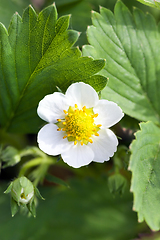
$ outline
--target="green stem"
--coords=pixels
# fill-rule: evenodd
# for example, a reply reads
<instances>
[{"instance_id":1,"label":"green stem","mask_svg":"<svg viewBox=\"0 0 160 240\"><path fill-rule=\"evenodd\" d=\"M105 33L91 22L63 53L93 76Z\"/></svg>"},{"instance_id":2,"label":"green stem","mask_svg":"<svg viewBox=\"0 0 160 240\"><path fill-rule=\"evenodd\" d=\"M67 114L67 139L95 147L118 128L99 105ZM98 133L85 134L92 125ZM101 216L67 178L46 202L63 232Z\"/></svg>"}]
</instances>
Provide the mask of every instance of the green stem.
<instances>
[{"instance_id":1,"label":"green stem","mask_svg":"<svg viewBox=\"0 0 160 240\"><path fill-rule=\"evenodd\" d=\"M54 158L48 157L44 158L38 157L39 158L35 158L25 163L22 167L19 173L18 177L24 176L28 169L35 167L42 164L51 165L56 163L56 161L54 161Z\"/></svg>"}]
</instances>

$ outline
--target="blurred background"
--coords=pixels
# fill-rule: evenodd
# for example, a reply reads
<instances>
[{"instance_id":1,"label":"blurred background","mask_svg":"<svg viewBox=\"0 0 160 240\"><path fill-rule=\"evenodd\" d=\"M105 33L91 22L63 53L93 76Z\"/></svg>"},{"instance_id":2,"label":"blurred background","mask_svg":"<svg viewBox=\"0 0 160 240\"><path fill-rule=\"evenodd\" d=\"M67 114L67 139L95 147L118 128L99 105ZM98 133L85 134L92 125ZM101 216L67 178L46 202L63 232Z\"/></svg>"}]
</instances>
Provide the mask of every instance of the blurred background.
<instances>
[{"instance_id":1,"label":"blurred background","mask_svg":"<svg viewBox=\"0 0 160 240\"><path fill-rule=\"evenodd\" d=\"M134 239L151 240L156 240L160 239L160 233L152 233L145 223L137 223L137 213L132 211L133 197L129 190L131 174L127 169L129 157L128 147L134 137L134 133L138 128L138 122L126 116L120 123L114 127L114 131L120 138L120 145L117 152L112 160L103 164L93 163L86 167L78 169L73 169L69 167L61 161L55 166L50 168L49 171L52 175L59 177L68 183L69 187L61 186L51 183L46 180L38 187L45 201L38 201L37 216L36 218L24 216L20 212L12 219L10 209L10 199L8 195L2 194L7 187L8 183L16 177L20 167L27 159L23 159L23 161L15 167L6 169L1 171L0 180L0 213L0 240L41 240L46 239L51 240L130 240ZM99 5L114 11L116 0L55 0L56 5L59 17L67 14L71 14L70 28L81 32L80 38L76 44L80 46L87 44L86 32L87 26L92 24L91 19L91 10L99 12ZM11 17L16 11L22 16L24 9L30 4L34 7L37 13L47 6L54 2L50 0L0 0L0 20L8 29ZM133 7L137 7L146 12L150 12L158 23L160 16L160 11L143 5L135 0L122 0L132 12ZM26 136L15 136L21 144L15 147L20 149L28 145L32 146L36 146L36 135L28 135ZM120 170L120 175L116 175L116 165ZM113 182L117 184L113 186Z\"/></svg>"}]
</instances>

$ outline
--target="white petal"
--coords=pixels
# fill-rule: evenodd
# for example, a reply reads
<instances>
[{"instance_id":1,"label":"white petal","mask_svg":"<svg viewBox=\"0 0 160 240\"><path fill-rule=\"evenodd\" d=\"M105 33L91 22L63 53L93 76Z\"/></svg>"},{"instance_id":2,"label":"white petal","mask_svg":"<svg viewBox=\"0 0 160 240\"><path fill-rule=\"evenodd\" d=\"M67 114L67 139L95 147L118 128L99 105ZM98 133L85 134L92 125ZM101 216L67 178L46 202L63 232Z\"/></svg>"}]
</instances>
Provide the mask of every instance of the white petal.
<instances>
[{"instance_id":1,"label":"white petal","mask_svg":"<svg viewBox=\"0 0 160 240\"><path fill-rule=\"evenodd\" d=\"M68 164L70 166L75 167L73 168L78 168L82 166L88 165L93 159L94 158L94 154L90 147L86 145L81 146L80 144L75 145L73 144L71 148L67 151L62 153L61 156L64 162Z\"/></svg>"},{"instance_id":2,"label":"white petal","mask_svg":"<svg viewBox=\"0 0 160 240\"><path fill-rule=\"evenodd\" d=\"M98 132L99 134L98 138L96 135L93 139L93 143L89 145L93 151L95 156L93 160L93 161L97 162L101 162L108 161L114 154L117 150L118 141L116 135L109 129L102 129Z\"/></svg>"},{"instance_id":3,"label":"white petal","mask_svg":"<svg viewBox=\"0 0 160 240\"><path fill-rule=\"evenodd\" d=\"M105 100L99 100L98 104L93 108L94 113L98 113L98 117L94 119L96 124L101 124L103 127L108 128L114 125L121 120L121 119L124 115L120 107L115 103L111 101Z\"/></svg>"},{"instance_id":4,"label":"white petal","mask_svg":"<svg viewBox=\"0 0 160 240\"><path fill-rule=\"evenodd\" d=\"M19 201L19 202L25 204L27 204L31 199L34 195L34 191L32 191L32 192L28 194L26 198L21 198L21 195ZM23 187L21 193L21 194L25 192L23 192Z\"/></svg>"},{"instance_id":5,"label":"white petal","mask_svg":"<svg viewBox=\"0 0 160 240\"><path fill-rule=\"evenodd\" d=\"M88 108L93 107L97 104L99 100L97 92L89 85L82 82L78 82L80 83L75 83L70 86L67 90L65 95L69 100L71 105L74 106L74 104L77 104L79 108L83 108L81 107L86 106Z\"/></svg>"},{"instance_id":6,"label":"white petal","mask_svg":"<svg viewBox=\"0 0 160 240\"><path fill-rule=\"evenodd\" d=\"M63 137L65 134L65 132L61 131L57 131L57 126L54 124L48 124L44 126L38 133L37 141L39 145L39 148L46 153L50 155L58 155L62 153L63 151L67 151L70 148L71 144L67 139L63 139Z\"/></svg>"},{"instance_id":7,"label":"white petal","mask_svg":"<svg viewBox=\"0 0 160 240\"><path fill-rule=\"evenodd\" d=\"M39 105L37 111L38 115L44 120L51 123L51 122L53 123L57 122L57 119L62 118L64 118L65 114L64 114L63 110L68 110L69 105L67 104L67 100L64 94L57 92L55 92L55 93L47 95L39 102Z\"/></svg>"}]
</instances>

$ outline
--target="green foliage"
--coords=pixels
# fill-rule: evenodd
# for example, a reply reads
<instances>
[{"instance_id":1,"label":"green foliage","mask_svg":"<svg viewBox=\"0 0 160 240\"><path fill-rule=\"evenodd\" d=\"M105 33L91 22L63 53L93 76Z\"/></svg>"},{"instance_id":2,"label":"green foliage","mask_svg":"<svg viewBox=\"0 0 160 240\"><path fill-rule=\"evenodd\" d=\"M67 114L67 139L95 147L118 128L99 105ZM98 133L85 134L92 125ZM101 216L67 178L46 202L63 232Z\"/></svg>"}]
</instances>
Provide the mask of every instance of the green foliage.
<instances>
[{"instance_id":1,"label":"green foliage","mask_svg":"<svg viewBox=\"0 0 160 240\"><path fill-rule=\"evenodd\" d=\"M36 187L39 183L42 183L50 165L52 165L56 163L57 159L57 157L51 157L46 154L36 147L29 147L25 149L24 148L21 152L20 150L20 155L21 157L28 156L30 157L30 160L29 160L22 165L20 170L19 172L19 176L21 176L28 175L29 177L33 182Z\"/></svg>"},{"instance_id":2,"label":"green foliage","mask_svg":"<svg viewBox=\"0 0 160 240\"><path fill-rule=\"evenodd\" d=\"M137 9L133 10L133 17L125 5L120 1L118 1L115 7L114 14L109 10L102 7L100 9L100 14L92 11L92 19L93 25L88 28L87 33L88 39L91 46L84 46L83 51L83 55L89 55L95 58L106 58L106 64L104 68L100 73L106 77L109 77L109 83L102 92L102 97L118 103L125 113L139 120L144 121L150 120L157 124L160 124L160 106L159 102L160 96L160 37L159 30L154 18L149 14L145 14Z\"/></svg>"},{"instance_id":3,"label":"green foliage","mask_svg":"<svg viewBox=\"0 0 160 240\"><path fill-rule=\"evenodd\" d=\"M124 112L130 116L142 121L151 121L140 125L142 129L136 135L136 139L131 145L131 149L132 153L130 161L130 168L132 172L132 184L131 189L134 194L134 210L138 212L138 218L141 223L144 219L152 230L160 230L160 219L158 209L160 208L159 199L160 190L159 177L159 165L160 157L159 153L160 139L160 128L154 124L160 125L160 107L159 103L160 95L160 40L159 25L157 25L155 20L150 14L146 14L135 8L132 15L125 5L119 0L115 6L114 15L110 10L100 7L100 14L92 11L92 18L93 26L88 27L87 34L90 45L82 47L84 56L90 55L94 58L106 58L106 64L104 68L101 72L102 75L109 78L109 83L102 92L102 98L117 102ZM109 178L109 186L113 192L120 185L119 174Z\"/></svg>"},{"instance_id":4,"label":"green foliage","mask_svg":"<svg viewBox=\"0 0 160 240\"><path fill-rule=\"evenodd\" d=\"M64 186L69 188L69 187L68 183L59 178L54 176L50 174L47 174L45 178L46 180L52 183L53 183Z\"/></svg>"},{"instance_id":5,"label":"green foliage","mask_svg":"<svg viewBox=\"0 0 160 240\"><path fill-rule=\"evenodd\" d=\"M108 184L110 192L113 194L117 194L117 193L121 195L122 194L123 194L125 190L127 185L127 181L125 177L119 173L118 173L111 175L108 180Z\"/></svg>"},{"instance_id":6,"label":"green foliage","mask_svg":"<svg viewBox=\"0 0 160 240\"><path fill-rule=\"evenodd\" d=\"M83 57L77 45L86 41L84 33L87 24L91 24L90 13L91 9L98 11L98 5L113 7L115 0L111 1L101 0L56 0L60 15L73 13L70 22L70 15L61 16L58 20L56 8L54 4L42 10L38 15L30 5L21 16L16 12L22 13L22 10L30 1L15 0L9 4L9 0L4 1L0 0L0 27L0 129L0 141L4 147L0 149L0 163L4 168L18 163L23 156L28 160L21 167L18 178L10 184L5 193L12 192L11 206L12 216L18 211L19 206L23 207L23 212L28 211L35 217L36 211L36 199L30 201L25 205L23 201L28 195L28 189L23 192L25 183L19 185L19 179L23 179L26 174L34 183L31 189L39 197L43 199L36 186L45 179L51 182L64 186L58 189L48 188L43 189L43 194L47 200L39 205L37 220L29 219L24 219L18 214L14 220L10 220L10 215L4 207L6 199L2 194L0 201L1 219L0 236L4 236L5 240L11 240L13 236L17 239L45 239L84 239L107 240L126 240L136 237L137 229L136 214L131 210L132 202L132 195L126 191L127 182L130 178L130 173L126 171L129 159L128 150L123 146L119 147L117 152L113 158L112 164L106 163L107 169L103 170L95 165L83 171L79 176L96 176L107 171L109 176L108 181L105 177L100 180L87 180L83 181L73 180L69 184L54 176L47 174L48 168L57 162L57 157L52 158L35 147L21 149L23 144L18 146L15 133L37 133L44 122L37 116L36 110L38 103L44 96L58 90L64 92L71 83L83 81L94 87L97 92L101 92L101 97L116 102L128 116L122 121L121 126L126 127L133 133L137 129L138 121L149 121L140 124L141 130L135 134L136 138L131 145L131 157L129 167L132 173L131 190L134 195L134 209L138 214L139 222L145 220L150 228L155 231L160 230L159 204L160 186L160 174L159 170L160 152L160 51L160 26L150 14L145 14L138 9L134 8L133 15L121 1L116 2L114 13L104 7L100 7L100 13L92 11L92 26L88 27L87 35L90 45L83 46ZM135 3L141 5L138 1L154 8L160 9L160 0L139 0ZM147 239L159 239L159 233ZM13 14L16 11L9 25L9 15ZM131 7L132 1L123 0ZM79 31L83 32L79 42ZM6 142L16 147L6 146ZM110 81L106 87L107 77ZM8 31L3 24L9 26ZM117 193L123 193L121 197ZM46 5L51 1L47 0ZM6 9L7 14L2 10ZM152 11L159 11L153 8ZM78 174L77 169L74 174Z\"/></svg>"},{"instance_id":7,"label":"green foliage","mask_svg":"<svg viewBox=\"0 0 160 240\"><path fill-rule=\"evenodd\" d=\"M14 218L11 219L8 207L8 202L4 195L1 194L0 211L1 212L0 219L0 236L6 240L12 240L14 236L18 240L23 240L25 235L25 240L33 239L38 240L48 239L65 240L71 239L80 240L84 239L91 240L124 240L133 239L136 237L138 229L143 227L142 225L137 223L136 215L132 210L132 194L126 192L120 197L113 198L107 187L107 181L104 177L97 180L92 179L78 180L74 179L69 182L70 189L64 188L64 191L58 191L57 188L46 186L40 189L41 193L45 197L45 201L41 201L38 205L36 219L32 218L25 218L21 215L17 214Z\"/></svg>"},{"instance_id":8,"label":"green foliage","mask_svg":"<svg viewBox=\"0 0 160 240\"><path fill-rule=\"evenodd\" d=\"M131 145L131 150L132 154L131 156L129 169L132 171L132 179L131 190L134 194L134 210L138 212L138 218L141 223L144 219L150 227L152 229L156 231L160 229L160 213L159 215L160 203L159 199L160 193L160 169L159 165L160 159L160 129L151 122L150 122L140 124L141 130L136 133L136 138Z\"/></svg>"},{"instance_id":9,"label":"green foliage","mask_svg":"<svg viewBox=\"0 0 160 240\"><path fill-rule=\"evenodd\" d=\"M98 10L99 6L99 5L109 7L113 7L116 2L116 0L91 0L55 0L55 3L57 7L59 15L64 15L70 13L71 15L71 21L70 25L71 29L74 29L80 32L81 32L81 34L78 40L77 45L82 46L82 45L87 43L86 35L86 31L87 25L90 25L91 23L91 9ZM50 0L47 0L45 5L51 4L54 1Z\"/></svg>"},{"instance_id":10,"label":"green foliage","mask_svg":"<svg viewBox=\"0 0 160 240\"><path fill-rule=\"evenodd\" d=\"M56 85L64 92L70 84L77 81L82 81L91 84L98 91L105 87L106 82L106 78L95 74L103 68L105 63L104 60L94 60L88 57L81 57L81 53L79 49L75 47L72 47L78 38L78 32L71 30L67 30L69 23L70 16L63 16L57 20L57 12L55 6L51 5L43 10L38 16L30 5L24 12L22 18L16 13L11 20L8 33L4 25L0 24L0 35L1 41L0 48L1 52L0 67L0 117L0 125L5 131L17 133L36 133L41 126L42 122L37 115L36 110L39 101L47 94L57 91Z\"/></svg>"},{"instance_id":11,"label":"green foliage","mask_svg":"<svg viewBox=\"0 0 160 240\"><path fill-rule=\"evenodd\" d=\"M32 2L29 0L0 0L0 22L1 22L6 26L8 27L9 25L11 16L16 12L19 12L17 13L22 14L24 9L25 8Z\"/></svg>"},{"instance_id":12,"label":"green foliage","mask_svg":"<svg viewBox=\"0 0 160 240\"><path fill-rule=\"evenodd\" d=\"M71 14L71 19L70 28L78 31L82 33L81 34L78 40L77 45L81 46L87 43L86 34L86 30L88 25L91 25L91 12L92 10L97 11L99 10L99 6L102 6L112 10L114 9L114 5L116 4L117 0L55 0L55 3L57 7L59 16L67 14ZM147 6L140 4L138 1L134 0L123 0L123 1L127 7L128 6L131 10L133 6L133 5L144 9L142 10L148 11L154 13L156 9L150 8ZM52 4L53 0L46 0L44 6L46 6L50 4Z\"/></svg>"},{"instance_id":13,"label":"green foliage","mask_svg":"<svg viewBox=\"0 0 160 240\"><path fill-rule=\"evenodd\" d=\"M19 162L20 162L21 158L19 151L15 148L11 146L7 146L6 148L1 151L0 156L0 161L6 162L5 163L3 166L3 168L10 167L8 166L13 166Z\"/></svg>"},{"instance_id":14,"label":"green foliage","mask_svg":"<svg viewBox=\"0 0 160 240\"><path fill-rule=\"evenodd\" d=\"M136 0L146 5L160 9L160 0Z\"/></svg>"}]
</instances>

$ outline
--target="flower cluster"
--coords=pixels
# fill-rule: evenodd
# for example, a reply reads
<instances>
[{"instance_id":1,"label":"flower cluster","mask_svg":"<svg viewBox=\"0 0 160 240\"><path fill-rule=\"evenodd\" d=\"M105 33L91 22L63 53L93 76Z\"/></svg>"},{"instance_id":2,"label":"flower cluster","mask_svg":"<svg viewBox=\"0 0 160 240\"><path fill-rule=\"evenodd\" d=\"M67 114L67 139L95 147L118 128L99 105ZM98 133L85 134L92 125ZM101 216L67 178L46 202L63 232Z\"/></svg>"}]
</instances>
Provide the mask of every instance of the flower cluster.
<instances>
[{"instance_id":1,"label":"flower cluster","mask_svg":"<svg viewBox=\"0 0 160 240\"><path fill-rule=\"evenodd\" d=\"M93 161L102 163L109 160L117 149L118 141L116 136L109 128L118 122L124 115L120 107L116 103L105 100L99 100L98 94L96 92L91 86L82 82L71 84L65 94L58 92L45 96L40 102L37 111L39 116L48 123L38 132L38 143L41 150L50 155L57 155L61 154L62 160L75 169L88 164Z\"/></svg>"}]
</instances>

